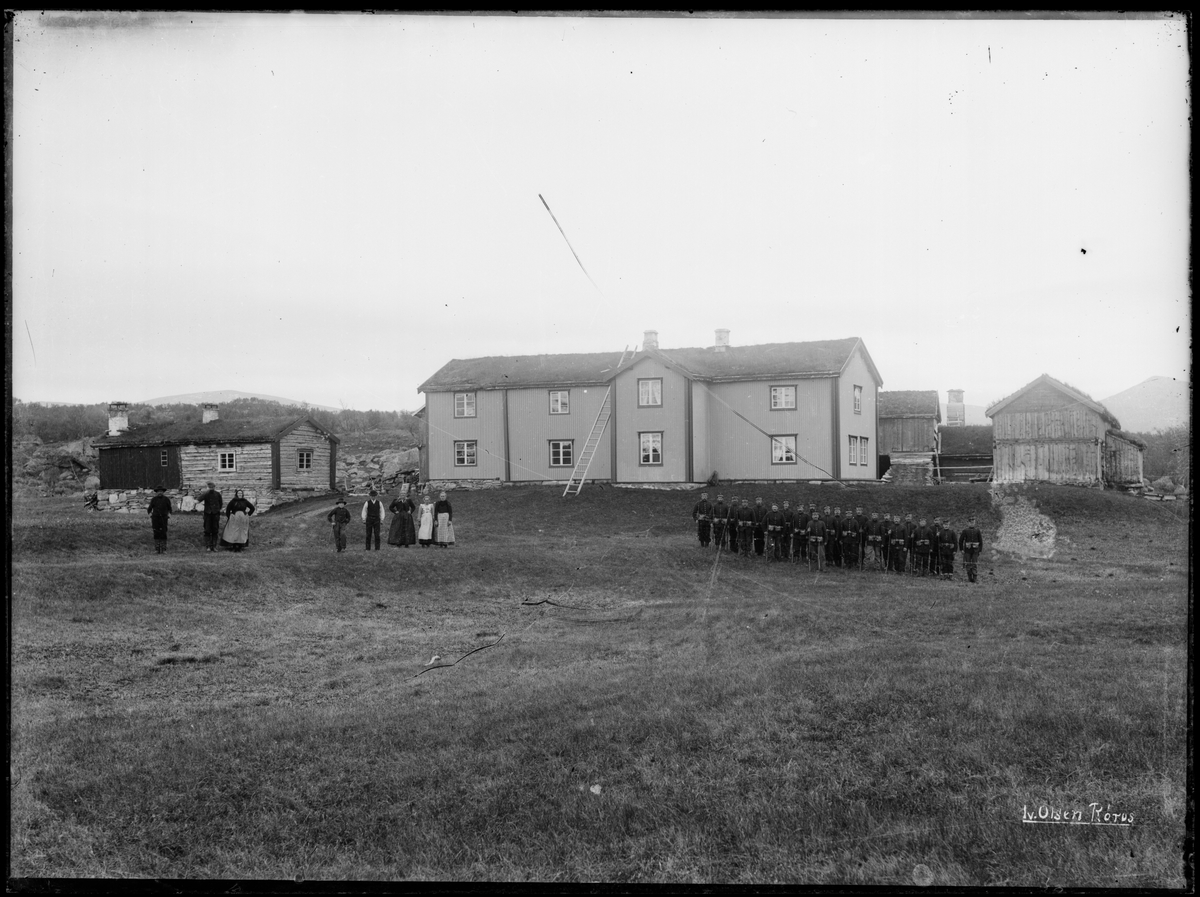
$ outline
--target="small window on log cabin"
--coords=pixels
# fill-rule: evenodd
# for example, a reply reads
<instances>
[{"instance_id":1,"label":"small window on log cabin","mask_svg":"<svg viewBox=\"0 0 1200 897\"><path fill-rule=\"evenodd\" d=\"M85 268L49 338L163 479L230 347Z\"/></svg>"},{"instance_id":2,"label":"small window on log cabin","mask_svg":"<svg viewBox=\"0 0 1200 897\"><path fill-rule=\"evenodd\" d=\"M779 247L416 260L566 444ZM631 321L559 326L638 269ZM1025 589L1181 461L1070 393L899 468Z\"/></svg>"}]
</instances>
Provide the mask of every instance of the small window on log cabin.
<instances>
[{"instance_id":1,"label":"small window on log cabin","mask_svg":"<svg viewBox=\"0 0 1200 897\"><path fill-rule=\"evenodd\" d=\"M167 467L169 462L169 454L167 449L161 449L160 452L160 465L163 467Z\"/></svg>"},{"instance_id":2,"label":"small window on log cabin","mask_svg":"<svg viewBox=\"0 0 1200 897\"><path fill-rule=\"evenodd\" d=\"M311 450L298 450L298 470L312 470L312 456L313 454Z\"/></svg>"},{"instance_id":3,"label":"small window on log cabin","mask_svg":"<svg viewBox=\"0 0 1200 897\"><path fill-rule=\"evenodd\" d=\"M231 451L229 452L219 452L218 467L218 471L236 471L236 466L235 453Z\"/></svg>"}]
</instances>

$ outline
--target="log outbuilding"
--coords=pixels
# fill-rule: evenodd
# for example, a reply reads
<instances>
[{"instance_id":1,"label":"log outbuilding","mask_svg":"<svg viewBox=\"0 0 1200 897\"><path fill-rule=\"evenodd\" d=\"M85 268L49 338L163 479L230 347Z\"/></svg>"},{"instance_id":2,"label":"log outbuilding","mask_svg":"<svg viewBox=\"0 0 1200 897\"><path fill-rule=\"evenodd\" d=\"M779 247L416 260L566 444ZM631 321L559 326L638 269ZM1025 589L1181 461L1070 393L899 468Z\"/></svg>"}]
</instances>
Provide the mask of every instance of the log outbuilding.
<instances>
[{"instance_id":1,"label":"log outbuilding","mask_svg":"<svg viewBox=\"0 0 1200 897\"><path fill-rule=\"evenodd\" d=\"M993 421L993 448L994 478L997 483L1044 481L1058 483L1112 485L1141 484L1143 443L1136 437L1120 430L1119 420L1100 403L1081 391L1045 374L990 407L985 412Z\"/></svg>"}]
</instances>

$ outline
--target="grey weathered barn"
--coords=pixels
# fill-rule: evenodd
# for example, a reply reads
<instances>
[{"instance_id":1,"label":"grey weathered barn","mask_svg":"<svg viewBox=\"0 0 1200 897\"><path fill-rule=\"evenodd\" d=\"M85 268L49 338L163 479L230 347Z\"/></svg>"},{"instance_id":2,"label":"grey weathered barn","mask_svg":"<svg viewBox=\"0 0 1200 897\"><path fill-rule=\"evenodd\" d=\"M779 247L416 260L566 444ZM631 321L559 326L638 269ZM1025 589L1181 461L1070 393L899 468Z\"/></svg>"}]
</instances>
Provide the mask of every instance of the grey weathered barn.
<instances>
[{"instance_id":1,"label":"grey weathered barn","mask_svg":"<svg viewBox=\"0 0 1200 897\"><path fill-rule=\"evenodd\" d=\"M879 434L878 444L881 470L890 471L892 481L905 484L931 483L934 476L938 449L938 427L941 420L940 403L937 391L903 390L879 392L878 399Z\"/></svg>"},{"instance_id":2,"label":"grey weathered barn","mask_svg":"<svg viewBox=\"0 0 1200 897\"><path fill-rule=\"evenodd\" d=\"M127 407L123 402L110 405L110 433L93 440L99 456L100 488L109 492L152 489L162 484L170 495L182 497L210 481L231 498L234 489L241 488L263 510L273 504L336 489L336 465L338 438L307 416L237 420L221 420L214 405L205 405L202 422L164 423L129 429Z\"/></svg>"},{"instance_id":3,"label":"grey weathered barn","mask_svg":"<svg viewBox=\"0 0 1200 897\"><path fill-rule=\"evenodd\" d=\"M1137 437L1121 431L1118 420L1100 403L1075 388L1045 374L990 407L985 412L993 421L993 454L995 482L1002 483L1033 481L1084 484L1140 484L1142 479L1142 453L1145 446Z\"/></svg>"}]
</instances>

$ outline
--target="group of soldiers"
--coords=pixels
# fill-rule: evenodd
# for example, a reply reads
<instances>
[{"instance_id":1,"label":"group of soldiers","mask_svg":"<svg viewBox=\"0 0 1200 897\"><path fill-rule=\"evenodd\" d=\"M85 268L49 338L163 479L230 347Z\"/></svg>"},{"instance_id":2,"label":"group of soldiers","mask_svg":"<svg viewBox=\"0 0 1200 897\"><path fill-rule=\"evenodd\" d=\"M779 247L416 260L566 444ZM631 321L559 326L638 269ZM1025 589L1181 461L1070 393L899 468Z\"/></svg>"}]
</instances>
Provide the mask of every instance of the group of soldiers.
<instances>
[{"instance_id":1,"label":"group of soldiers","mask_svg":"<svg viewBox=\"0 0 1200 897\"><path fill-rule=\"evenodd\" d=\"M840 508L825 506L822 514L812 502L806 512L800 502L794 510L788 501L768 506L758 497L752 506L748 499L733 498L728 505L720 494L714 504L704 492L692 511L702 549L715 542L716 551L728 550L747 558L754 556L769 560L805 563L812 569L835 568L888 571L953 578L955 555L961 551L968 581L977 582L978 558L984 544L974 516L960 534L954 531L949 517L934 517L930 526L924 516L913 522L913 514L899 515L871 513L868 517L859 506L852 515L843 516Z\"/></svg>"}]
</instances>

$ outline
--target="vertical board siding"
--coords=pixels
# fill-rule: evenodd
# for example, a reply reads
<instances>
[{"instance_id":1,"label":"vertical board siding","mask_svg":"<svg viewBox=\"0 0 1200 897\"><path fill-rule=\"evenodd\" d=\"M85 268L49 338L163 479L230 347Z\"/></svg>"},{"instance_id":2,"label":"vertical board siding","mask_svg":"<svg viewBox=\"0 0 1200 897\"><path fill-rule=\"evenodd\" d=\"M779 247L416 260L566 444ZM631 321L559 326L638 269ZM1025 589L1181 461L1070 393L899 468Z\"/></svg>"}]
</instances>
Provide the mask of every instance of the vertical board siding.
<instances>
[{"instance_id":1,"label":"vertical board siding","mask_svg":"<svg viewBox=\"0 0 1200 897\"><path fill-rule=\"evenodd\" d=\"M427 479L502 479L504 475L504 390L477 390L476 395L476 416L472 418L454 418L454 391L428 393L426 399L428 462ZM454 442L462 440L477 442L477 465L473 467L455 467L454 462Z\"/></svg>"},{"instance_id":2,"label":"vertical board siding","mask_svg":"<svg viewBox=\"0 0 1200 897\"><path fill-rule=\"evenodd\" d=\"M793 480L798 479L829 479L833 465L832 446L832 398L829 378L796 381L780 380L711 384L696 383L695 394L709 393L708 431L710 465L725 479ZM767 436L734 414L733 408L768 434L796 435L798 460L795 465L772 465L771 460L771 444ZM797 408L779 411L770 410L770 388L774 385L795 385Z\"/></svg>"},{"instance_id":3,"label":"vertical board siding","mask_svg":"<svg viewBox=\"0 0 1200 897\"><path fill-rule=\"evenodd\" d=\"M839 379L838 450L840 457L840 479L877 479L879 444L876 423L877 384L860 350L856 349L847 363ZM849 436L867 437L868 441L867 464L850 464L849 451ZM862 386L861 413L855 413L853 391L855 385Z\"/></svg>"},{"instance_id":4,"label":"vertical board siding","mask_svg":"<svg viewBox=\"0 0 1200 897\"><path fill-rule=\"evenodd\" d=\"M711 457L709 432L713 401L707 386L700 382L693 382L692 387L693 437L693 476L698 480L706 481L717 468Z\"/></svg>"},{"instance_id":5,"label":"vertical board siding","mask_svg":"<svg viewBox=\"0 0 1200 897\"><path fill-rule=\"evenodd\" d=\"M643 358L619 374L612 382L622 414L617 437L616 481L621 482L683 482L686 477L686 433L684 407L686 379L654 358ZM663 464L659 466L641 466L639 433L648 431L663 432ZM662 378L662 406L643 408L638 406L638 379Z\"/></svg>"},{"instance_id":6,"label":"vertical board siding","mask_svg":"<svg viewBox=\"0 0 1200 897\"><path fill-rule=\"evenodd\" d=\"M123 489L152 488L162 485L169 489L178 489L182 481L178 446L163 446L141 447L131 446L104 448L99 449L99 460L101 489ZM164 468L161 463L161 452L165 448L168 453L168 465Z\"/></svg>"},{"instance_id":7,"label":"vertical board siding","mask_svg":"<svg viewBox=\"0 0 1200 897\"><path fill-rule=\"evenodd\" d=\"M571 475L574 467L550 467L549 444L550 440L573 440L575 461L581 456L602 405L607 386L591 386L559 387L569 390L569 413L550 415L549 388L509 389L509 436L511 477L513 481L567 480ZM596 448L588 473L588 479L611 480L611 439L606 431Z\"/></svg>"},{"instance_id":8,"label":"vertical board siding","mask_svg":"<svg viewBox=\"0 0 1200 897\"><path fill-rule=\"evenodd\" d=\"M993 418L995 480L1000 483L1033 480L1070 484L1095 483L1100 479L1106 449L1101 443L1108 431L1108 424L1098 413L1070 398L1048 384L1040 384L1012 402Z\"/></svg>"},{"instance_id":9,"label":"vertical board siding","mask_svg":"<svg viewBox=\"0 0 1200 897\"><path fill-rule=\"evenodd\" d=\"M328 488L330 480L330 466L332 462L331 441L309 423L303 423L279 440L279 482L282 489L311 489L323 491ZM298 454L300 450L312 450L312 468L304 471L298 469Z\"/></svg>"},{"instance_id":10,"label":"vertical board siding","mask_svg":"<svg viewBox=\"0 0 1200 897\"><path fill-rule=\"evenodd\" d=\"M1105 442L1105 478L1113 483L1122 484L1141 483L1143 475L1143 452L1137 445L1110 433Z\"/></svg>"}]
</instances>

